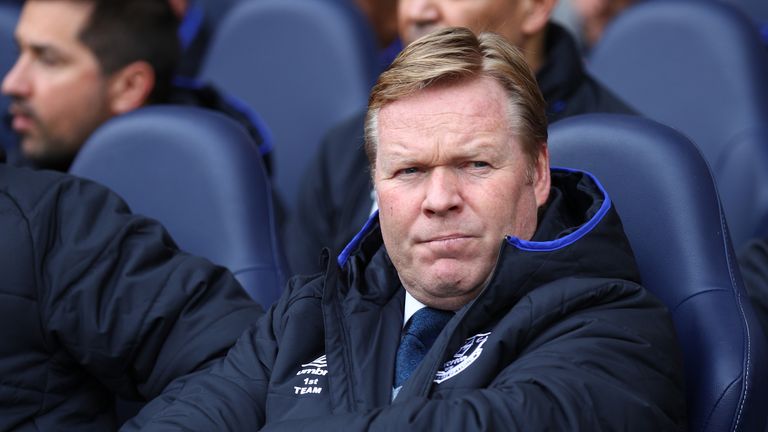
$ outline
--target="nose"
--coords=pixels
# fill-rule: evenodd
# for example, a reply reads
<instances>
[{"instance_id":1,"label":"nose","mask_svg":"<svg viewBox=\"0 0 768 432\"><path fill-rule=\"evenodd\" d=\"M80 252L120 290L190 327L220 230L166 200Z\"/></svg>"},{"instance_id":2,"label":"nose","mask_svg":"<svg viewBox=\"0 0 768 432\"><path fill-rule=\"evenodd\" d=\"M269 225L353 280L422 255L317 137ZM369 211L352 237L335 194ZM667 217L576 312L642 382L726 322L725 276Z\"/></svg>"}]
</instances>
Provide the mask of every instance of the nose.
<instances>
[{"instance_id":1,"label":"nose","mask_svg":"<svg viewBox=\"0 0 768 432\"><path fill-rule=\"evenodd\" d=\"M430 172L426 187L425 197L422 206L423 213L429 216L446 216L452 213L461 211L464 202L462 194L460 180L457 173L448 168L439 167Z\"/></svg>"},{"instance_id":2,"label":"nose","mask_svg":"<svg viewBox=\"0 0 768 432\"><path fill-rule=\"evenodd\" d=\"M1 90L3 94L14 97L27 97L31 91L31 87L27 76L26 67L24 59L20 56L12 67L3 78Z\"/></svg>"},{"instance_id":3,"label":"nose","mask_svg":"<svg viewBox=\"0 0 768 432\"><path fill-rule=\"evenodd\" d=\"M404 23L409 27L414 27L418 28L433 25L439 20L440 14L435 0L400 0L398 8L398 12L400 16L400 21Z\"/></svg>"}]
</instances>

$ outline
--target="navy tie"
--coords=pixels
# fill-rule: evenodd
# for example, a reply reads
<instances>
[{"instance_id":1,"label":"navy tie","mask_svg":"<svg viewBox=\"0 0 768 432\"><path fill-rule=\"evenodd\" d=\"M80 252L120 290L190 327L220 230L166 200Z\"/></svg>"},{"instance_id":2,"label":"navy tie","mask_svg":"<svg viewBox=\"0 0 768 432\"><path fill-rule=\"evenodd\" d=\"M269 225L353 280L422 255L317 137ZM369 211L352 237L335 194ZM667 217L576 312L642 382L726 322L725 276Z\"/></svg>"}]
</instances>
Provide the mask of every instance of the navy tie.
<instances>
[{"instance_id":1,"label":"navy tie","mask_svg":"<svg viewBox=\"0 0 768 432\"><path fill-rule=\"evenodd\" d=\"M395 383L395 388L400 388L422 360L443 328L453 316L453 312L444 311L425 307L416 312L410 319L405 332L401 339L396 358Z\"/></svg>"}]
</instances>

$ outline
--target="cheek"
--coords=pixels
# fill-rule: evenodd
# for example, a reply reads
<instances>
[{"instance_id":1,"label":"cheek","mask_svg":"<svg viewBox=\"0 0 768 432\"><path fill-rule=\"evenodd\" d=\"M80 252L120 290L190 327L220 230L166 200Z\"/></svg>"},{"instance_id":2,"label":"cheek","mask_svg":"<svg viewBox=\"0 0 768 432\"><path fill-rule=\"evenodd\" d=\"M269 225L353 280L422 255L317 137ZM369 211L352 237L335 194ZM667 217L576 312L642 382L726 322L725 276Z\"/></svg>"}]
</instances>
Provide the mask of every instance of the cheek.
<instances>
[{"instance_id":1,"label":"cheek","mask_svg":"<svg viewBox=\"0 0 768 432\"><path fill-rule=\"evenodd\" d=\"M485 29L487 22L487 18L482 14L483 8L470 5L459 4L459 5L444 9L444 11L442 15L444 24L448 26L466 27L472 30L473 32L478 33Z\"/></svg>"},{"instance_id":2,"label":"cheek","mask_svg":"<svg viewBox=\"0 0 768 432\"><path fill-rule=\"evenodd\" d=\"M380 222L383 228L387 228L389 229L396 228L404 223L407 218L407 214L408 212L402 196L396 191L385 191L377 194Z\"/></svg>"},{"instance_id":3,"label":"cheek","mask_svg":"<svg viewBox=\"0 0 768 432\"><path fill-rule=\"evenodd\" d=\"M487 187L482 196L482 210L478 211L489 224L493 226L493 237L501 239L506 235L511 235L521 237L530 237L532 234L531 230L536 227L537 210L533 188L529 185L513 187Z\"/></svg>"}]
</instances>

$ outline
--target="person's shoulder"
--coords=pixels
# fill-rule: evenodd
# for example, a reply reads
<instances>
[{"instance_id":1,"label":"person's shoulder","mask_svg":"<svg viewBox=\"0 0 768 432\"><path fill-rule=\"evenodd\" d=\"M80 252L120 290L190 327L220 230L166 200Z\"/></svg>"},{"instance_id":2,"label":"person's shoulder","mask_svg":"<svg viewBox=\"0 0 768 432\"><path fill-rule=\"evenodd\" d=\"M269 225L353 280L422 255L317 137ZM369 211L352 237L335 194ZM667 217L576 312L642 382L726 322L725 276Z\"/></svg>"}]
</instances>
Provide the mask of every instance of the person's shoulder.
<instances>
[{"instance_id":1,"label":"person's shoulder","mask_svg":"<svg viewBox=\"0 0 768 432\"><path fill-rule=\"evenodd\" d=\"M631 310L666 311L664 304L654 295L639 283L630 280L606 277L583 276L576 275L557 279L530 292L529 297L532 303L541 305L546 309L558 310L560 315L569 319L584 313L600 315L605 314L613 314L613 310ZM629 319L632 315L624 313L623 317Z\"/></svg>"},{"instance_id":2,"label":"person's shoulder","mask_svg":"<svg viewBox=\"0 0 768 432\"><path fill-rule=\"evenodd\" d=\"M285 290L282 295L276 306L279 309L287 310L294 307L298 304L302 304L307 301L313 302L322 300L324 285L325 287L326 272L319 272L312 274L305 275L301 274L292 276L288 281Z\"/></svg>"},{"instance_id":3,"label":"person's shoulder","mask_svg":"<svg viewBox=\"0 0 768 432\"><path fill-rule=\"evenodd\" d=\"M364 130L366 111L363 110L350 117L334 125L326 134L324 138L323 143L325 150L331 151L344 149L349 150L356 146L362 146L364 135Z\"/></svg>"},{"instance_id":4,"label":"person's shoulder","mask_svg":"<svg viewBox=\"0 0 768 432\"><path fill-rule=\"evenodd\" d=\"M364 127L366 112L361 111L337 124L328 131L322 140L320 148L312 167L315 171L310 172L313 177L320 175L326 176L325 193L330 194L335 210L348 202L344 199L351 196L356 200L361 197L366 197L369 192L368 179L369 181L368 159L364 149ZM366 212L370 209L371 202L363 199Z\"/></svg>"},{"instance_id":5,"label":"person's shoulder","mask_svg":"<svg viewBox=\"0 0 768 432\"><path fill-rule=\"evenodd\" d=\"M578 92L585 105L584 111L587 112L638 115L638 111L632 107L587 71L585 71L581 86Z\"/></svg>"},{"instance_id":6,"label":"person's shoulder","mask_svg":"<svg viewBox=\"0 0 768 432\"><path fill-rule=\"evenodd\" d=\"M0 164L0 192L15 202L18 207L25 211L30 211L42 205L57 205L66 204L70 198L60 199L65 195L78 195L82 200L101 195L111 195L117 197L106 188L88 180L79 178L65 173L45 170L35 170L28 168L11 166Z\"/></svg>"},{"instance_id":7,"label":"person's shoulder","mask_svg":"<svg viewBox=\"0 0 768 432\"><path fill-rule=\"evenodd\" d=\"M4 164L0 164L0 191L6 195L21 196L38 194L45 191L54 185L67 181L66 174L53 171L39 170L34 170L30 168L12 166Z\"/></svg>"},{"instance_id":8,"label":"person's shoulder","mask_svg":"<svg viewBox=\"0 0 768 432\"><path fill-rule=\"evenodd\" d=\"M106 242L113 233L129 226L133 222L142 221L141 217L135 216L122 198L106 187L93 181L64 173L42 170L35 170L0 165L0 196L5 197L1 205L3 210L16 213L25 220L27 225L37 233L37 238L45 238L44 232L58 232L60 236L64 232L76 236L84 226L89 236L102 236Z\"/></svg>"}]
</instances>

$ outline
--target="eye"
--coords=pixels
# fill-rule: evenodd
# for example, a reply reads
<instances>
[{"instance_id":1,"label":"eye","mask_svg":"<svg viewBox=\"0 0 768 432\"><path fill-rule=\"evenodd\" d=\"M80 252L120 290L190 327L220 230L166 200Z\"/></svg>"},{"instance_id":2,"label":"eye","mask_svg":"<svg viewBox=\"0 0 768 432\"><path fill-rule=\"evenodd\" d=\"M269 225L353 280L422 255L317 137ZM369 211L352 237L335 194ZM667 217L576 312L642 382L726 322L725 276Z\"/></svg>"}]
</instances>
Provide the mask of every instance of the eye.
<instances>
[{"instance_id":1,"label":"eye","mask_svg":"<svg viewBox=\"0 0 768 432\"><path fill-rule=\"evenodd\" d=\"M45 47L33 47L31 48L31 52L35 60L40 63L47 66L56 66L62 62L62 57L59 53L52 49Z\"/></svg>"},{"instance_id":2,"label":"eye","mask_svg":"<svg viewBox=\"0 0 768 432\"><path fill-rule=\"evenodd\" d=\"M463 164L463 169L475 172L476 171L484 171L490 168L492 166L488 162L482 161L469 161Z\"/></svg>"},{"instance_id":3,"label":"eye","mask_svg":"<svg viewBox=\"0 0 768 432\"><path fill-rule=\"evenodd\" d=\"M48 51L44 51L38 56L38 60L43 64L50 66L54 66L60 63L61 61L60 57L57 55Z\"/></svg>"},{"instance_id":4,"label":"eye","mask_svg":"<svg viewBox=\"0 0 768 432\"><path fill-rule=\"evenodd\" d=\"M398 170L396 174L399 175L411 175L415 174L419 172L419 169L416 167L409 167L402 169Z\"/></svg>"}]
</instances>

